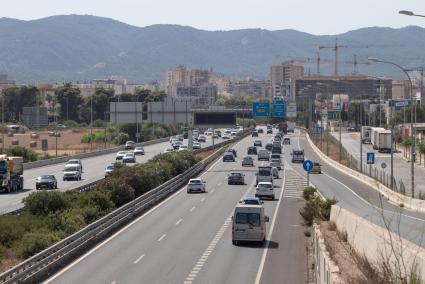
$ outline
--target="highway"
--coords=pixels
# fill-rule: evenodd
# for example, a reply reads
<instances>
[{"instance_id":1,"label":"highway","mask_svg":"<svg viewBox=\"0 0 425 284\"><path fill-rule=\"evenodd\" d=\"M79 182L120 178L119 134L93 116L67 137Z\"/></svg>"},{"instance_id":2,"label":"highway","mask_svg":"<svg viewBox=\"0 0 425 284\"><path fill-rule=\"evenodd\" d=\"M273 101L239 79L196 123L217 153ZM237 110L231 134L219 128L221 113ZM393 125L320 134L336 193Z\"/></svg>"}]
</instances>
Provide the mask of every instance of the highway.
<instances>
[{"instance_id":1,"label":"highway","mask_svg":"<svg viewBox=\"0 0 425 284\"><path fill-rule=\"evenodd\" d=\"M98 180L104 178L104 170L108 164L115 162L116 153L112 153L89 158L82 159L83 167L82 181L62 181L64 164L57 164L49 166L40 167L24 171L24 190L11 193L0 193L0 214L4 214L18 209L23 206L22 199L35 191L35 179L39 176L45 174L54 174L58 182L58 190L63 191L69 190ZM169 142L164 142L144 147L145 151L145 155L141 156L136 156L136 162L141 163L150 159L154 156L164 151L166 147L170 145ZM206 143L201 143L202 147L206 147L213 144L211 136L207 136L207 140ZM215 139L215 143L222 142L221 138L219 139ZM187 138L183 143L187 145Z\"/></svg>"},{"instance_id":2,"label":"highway","mask_svg":"<svg viewBox=\"0 0 425 284\"><path fill-rule=\"evenodd\" d=\"M49 283L122 283L203 283L305 283L307 273L306 269L305 242L298 212L285 205L292 204L300 207L302 203L301 192L302 188L294 187L287 191L282 191L284 181L287 177L280 172L281 178L275 182L276 201L264 200L265 213L271 218L267 225L268 241L265 246L245 244L237 246L231 244L231 215L235 206L242 197L254 195L255 174L256 168L241 167L241 159L246 153L246 148L253 144L251 136L239 141L234 147L238 152L237 162L224 162L220 159L201 175L207 183L207 194L187 194L184 188L115 234L47 281ZM231 171L240 171L245 173L245 185L227 185L227 174ZM272 135L261 135L263 144L271 139ZM286 240L288 230L292 232L292 236ZM272 233L272 227L276 227L277 234ZM273 266L264 264L274 262ZM282 261L282 266L275 263ZM259 165L255 158L255 166ZM284 211L288 208L291 212Z\"/></svg>"},{"instance_id":3,"label":"highway","mask_svg":"<svg viewBox=\"0 0 425 284\"><path fill-rule=\"evenodd\" d=\"M402 181L406 189L406 194L411 197L411 169L410 164L407 160L403 158L403 152L394 153L394 176L397 182L397 186L399 189L399 182ZM390 166L390 154L386 153L380 153L376 150L374 150L371 144L363 144L363 163L366 163L366 152L375 152L375 166L380 172L384 171L389 177L391 173ZM345 149L358 160L360 159L360 147L359 143L360 137L360 133L342 133L342 144ZM425 169L422 167L415 164L415 191L425 193ZM333 132L332 134L338 141L339 137L338 132ZM386 163L387 167L383 170L381 166L382 161Z\"/></svg>"}]
</instances>

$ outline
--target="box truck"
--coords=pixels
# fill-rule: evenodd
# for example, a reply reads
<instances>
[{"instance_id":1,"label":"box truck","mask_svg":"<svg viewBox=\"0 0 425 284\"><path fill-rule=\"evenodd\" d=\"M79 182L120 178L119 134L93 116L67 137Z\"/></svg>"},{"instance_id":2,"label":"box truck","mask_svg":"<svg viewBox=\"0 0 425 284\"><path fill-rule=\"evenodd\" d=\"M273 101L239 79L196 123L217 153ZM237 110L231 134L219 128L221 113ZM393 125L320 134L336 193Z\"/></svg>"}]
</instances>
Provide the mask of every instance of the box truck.
<instances>
[{"instance_id":1,"label":"box truck","mask_svg":"<svg viewBox=\"0 0 425 284\"><path fill-rule=\"evenodd\" d=\"M296 126L295 122L288 122L287 125L288 125L287 128L287 132L290 133L294 133L295 131L295 126Z\"/></svg>"},{"instance_id":2,"label":"box truck","mask_svg":"<svg viewBox=\"0 0 425 284\"><path fill-rule=\"evenodd\" d=\"M371 142L371 133L372 127L368 126L362 126L361 130L362 134L362 143L365 144L370 144Z\"/></svg>"},{"instance_id":3,"label":"box truck","mask_svg":"<svg viewBox=\"0 0 425 284\"><path fill-rule=\"evenodd\" d=\"M379 137L379 132L385 131L385 129L384 128L376 127L372 127L371 132L371 143L373 147L373 149L377 150L378 149Z\"/></svg>"},{"instance_id":4,"label":"box truck","mask_svg":"<svg viewBox=\"0 0 425 284\"><path fill-rule=\"evenodd\" d=\"M391 132L390 130L387 130L379 132L378 141L378 152L382 153L386 152L387 153L391 153L392 142L391 139Z\"/></svg>"}]
</instances>

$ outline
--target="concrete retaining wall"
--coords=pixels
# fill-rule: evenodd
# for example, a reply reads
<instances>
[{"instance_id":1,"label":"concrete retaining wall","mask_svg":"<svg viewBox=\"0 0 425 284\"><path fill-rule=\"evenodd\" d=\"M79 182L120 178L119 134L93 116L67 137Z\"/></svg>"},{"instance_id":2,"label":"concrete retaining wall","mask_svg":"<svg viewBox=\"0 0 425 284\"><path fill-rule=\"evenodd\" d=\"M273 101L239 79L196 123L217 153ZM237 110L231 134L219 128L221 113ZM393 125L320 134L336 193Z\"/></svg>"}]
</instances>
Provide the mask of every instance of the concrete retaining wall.
<instances>
[{"instance_id":1,"label":"concrete retaining wall","mask_svg":"<svg viewBox=\"0 0 425 284\"><path fill-rule=\"evenodd\" d=\"M343 283L339 275L339 270L338 266L334 263L330 257L329 253L326 249L326 246L324 242L324 239L318 225L315 224L313 228L313 242L314 248L315 268L316 284L341 284Z\"/></svg>"},{"instance_id":2,"label":"concrete retaining wall","mask_svg":"<svg viewBox=\"0 0 425 284\"><path fill-rule=\"evenodd\" d=\"M366 256L369 261L373 263L381 263L383 258L387 258L392 265L394 269L401 266L395 264L402 261L405 263L399 265L406 267L406 273L410 272L412 268L416 266L418 272L422 280L425 281L425 249L407 240L400 237L396 234L391 232L360 217L344 209L337 205L332 205L330 221L335 222L338 230L347 233L347 240L355 251Z\"/></svg>"},{"instance_id":3,"label":"concrete retaining wall","mask_svg":"<svg viewBox=\"0 0 425 284\"><path fill-rule=\"evenodd\" d=\"M425 200L421 200L412 198L393 191L379 182L374 179L355 170L349 168L335 161L324 154L313 142L307 134L306 136L308 141L310 145L316 153L318 155L330 165L336 169L355 178L376 190L384 197L388 200L396 205L403 204L405 208L415 211L421 212L425 212Z\"/></svg>"}]
</instances>

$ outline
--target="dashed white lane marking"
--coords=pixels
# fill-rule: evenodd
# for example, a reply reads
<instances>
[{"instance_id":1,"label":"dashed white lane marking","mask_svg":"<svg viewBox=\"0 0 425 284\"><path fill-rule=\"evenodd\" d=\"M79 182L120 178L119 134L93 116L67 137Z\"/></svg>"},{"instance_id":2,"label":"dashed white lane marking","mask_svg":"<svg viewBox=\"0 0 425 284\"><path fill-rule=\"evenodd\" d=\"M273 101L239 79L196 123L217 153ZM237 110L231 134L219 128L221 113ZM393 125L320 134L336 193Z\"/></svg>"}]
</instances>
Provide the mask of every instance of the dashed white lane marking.
<instances>
[{"instance_id":1,"label":"dashed white lane marking","mask_svg":"<svg viewBox=\"0 0 425 284\"><path fill-rule=\"evenodd\" d=\"M175 225L179 225L182 221L184 219L179 219L175 224Z\"/></svg>"},{"instance_id":2,"label":"dashed white lane marking","mask_svg":"<svg viewBox=\"0 0 425 284\"><path fill-rule=\"evenodd\" d=\"M137 264L140 260L144 258L145 254L143 254L133 262L135 263L133 264Z\"/></svg>"},{"instance_id":3,"label":"dashed white lane marking","mask_svg":"<svg viewBox=\"0 0 425 284\"><path fill-rule=\"evenodd\" d=\"M213 189L212 188L211 193L214 193L215 189Z\"/></svg>"},{"instance_id":4,"label":"dashed white lane marking","mask_svg":"<svg viewBox=\"0 0 425 284\"><path fill-rule=\"evenodd\" d=\"M111 284L116 284L118 282L116 281L112 281Z\"/></svg>"},{"instance_id":5,"label":"dashed white lane marking","mask_svg":"<svg viewBox=\"0 0 425 284\"><path fill-rule=\"evenodd\" d=\"M204 202L206 198L204 196L200 201L200 202Z\"/></svg>"},{"instance_id":6,"label":"dashed white lane marking","mask_svg":"<svg viewBox=\"0 0 425 284\"><path fill-rule=\"evenodd\" d=\"M231 224L232 220L231 218L233 211L230 216L227 218L222 226L200 258L194 266L186 279L185 279L184 283L188 284L195 280L196 277L199 272L207 261L211 253L215 248L218 242L222 237L224 234L226 230Z\"/></svg>"},{"instance_id":7,"label":"dashed white lane marking","mask_svg":"<svg viewBox=\"0 0 425 284\"><path fill-rule=\"evenodd\" d=\"M166 234L163 234L157 241L159 242L163 240L166 236Z\"/></svg>"},{"instance_id":8,"label":"dashed white lane marking","mask_svg":"<svg viewBox=\"0 0 425 284\"><path fill-rule=\"evenodd\" d=\"M216 185L221 186L222 184L222 182L220 182Z\"/></svg>"},{"instance_id":9,"label":"dashed white lane marking","mask_svg":"<svg viewBox=\"0 0 425 284\"><path fill-rule=\"evenodd\" d=\"M196 206L193 207L188 211L193 212L196 208Z\"/></svg>"}]
</instances>

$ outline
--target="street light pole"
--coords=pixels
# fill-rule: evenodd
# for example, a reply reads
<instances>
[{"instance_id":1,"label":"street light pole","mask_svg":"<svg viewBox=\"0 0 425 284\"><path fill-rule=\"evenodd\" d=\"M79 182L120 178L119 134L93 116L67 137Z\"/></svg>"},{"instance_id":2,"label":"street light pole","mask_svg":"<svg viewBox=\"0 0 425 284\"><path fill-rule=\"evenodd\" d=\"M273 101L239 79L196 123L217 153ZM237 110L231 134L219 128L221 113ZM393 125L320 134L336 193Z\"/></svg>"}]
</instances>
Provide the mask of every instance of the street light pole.
<instances>
[{"instance_id":1,"label":"street light pole","mask_svg":"<svg viewBox=\"0 0 425 284\"><path fill-rule=\"evenodd\" d=\"M425 17L425 15L415 14L415 13L411 11L402 10L398 12L400 13L398 14L401 14L409 16L424 17Z\"/></svg>"},{"instance_id":2,"label":"street light pole","mask_svg":"<svg viewBox=\"0 0 425 284\"><path fill-rule=\"evenodd\" d=\"M2 127L4 127L4 107L5 95L3 92L2 97ZM4 152L5 144L4 129L2 132L2 155Z\"/></svg>"},{"instance_id":3,"label":"street light pole","mask_svg":"<svg viewBox=\"0 0 425 284\"><path fill-rule=\"evenodd\" d=\"M411 180L412 194L412 198L416 197L415 196L415 188L414 169L414 165L416 158L416 153L415 149L416 147L414 129L414 119L416 111L416 103L413 97L413 84L410 76L404 68L398 64L390 61L386 61L380 60L376 58L368 58L368 61L381 63L388 64L392 65L400 69L407 77L409 81L410 85L410 97L412 109L411 114L411 120L410 124L411 132L411 141L412 139L411 148ZM393 163L393 153L393 149L391 149L391 163ZM391 173L393 173L393 164L392 165ZM391 139L393 140L393 135L391 135ZM392 128L390 133L393 133ZM391 176L392 181L394 176ZM401 14L406 14L405 12Z\"/></svg>"},{"instance_id":4,"label":"street light pole","mask_svg":"<svg viewBox=\"0 0 425 284\"><path fill-rule=\"evenodd\" d=\"M94 151L93 150L93 137L92 126L93 112L93 108L92 104L93 98L93 94L90 98L90 152Z\"/></svg>"}]
</instances>

